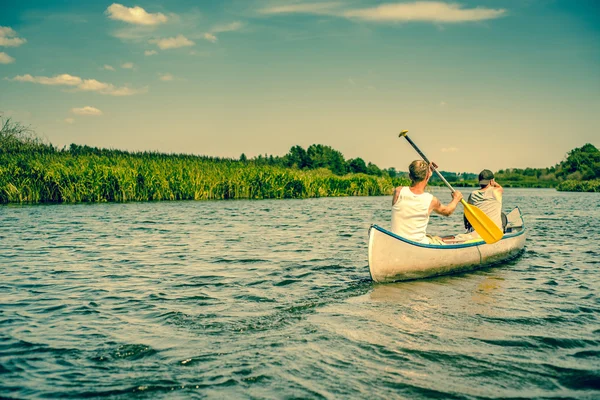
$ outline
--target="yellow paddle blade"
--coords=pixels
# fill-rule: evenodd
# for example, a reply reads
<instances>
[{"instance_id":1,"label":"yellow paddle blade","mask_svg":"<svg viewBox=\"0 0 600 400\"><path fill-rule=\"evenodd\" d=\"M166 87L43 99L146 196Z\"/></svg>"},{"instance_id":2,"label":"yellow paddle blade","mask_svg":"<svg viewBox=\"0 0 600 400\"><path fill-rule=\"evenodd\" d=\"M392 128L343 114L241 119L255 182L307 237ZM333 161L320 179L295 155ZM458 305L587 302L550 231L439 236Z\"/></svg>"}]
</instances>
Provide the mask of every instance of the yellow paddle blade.
<instances>
[{"instance_id":1,"label":"yellow paddle blade","mask_svg":"<svg viewBox=\"0 0 600 400\"><path fill-rule=\"evenodd\" d=\"M501 229L482 211L477 207L467 203L464 199L460 201L463 204L465 216L474 229L487 244L492 244L502 239L503 233Z\"/></svg>"}]
</instances>

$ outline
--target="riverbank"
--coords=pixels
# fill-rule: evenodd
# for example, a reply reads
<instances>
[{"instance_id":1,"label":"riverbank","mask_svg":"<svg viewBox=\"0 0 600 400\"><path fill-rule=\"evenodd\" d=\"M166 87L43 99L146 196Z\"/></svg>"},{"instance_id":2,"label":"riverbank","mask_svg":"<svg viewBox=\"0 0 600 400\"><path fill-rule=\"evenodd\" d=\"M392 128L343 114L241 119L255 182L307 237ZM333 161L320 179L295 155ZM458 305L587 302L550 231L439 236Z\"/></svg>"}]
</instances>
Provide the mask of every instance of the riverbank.
<instances>
[{"instance_id":1,"label":"riverbank","mask_svg":"<svg viewBox=\"0 0 600 400\"><path fill-rule=\"evenodd\" d=\"M379 177L362 174L335 175L326 168L308 171L264 165L258 166L251 161L228 160L186 155L171 155L156 153L138 153L116 152L103 155L74 155L67 151L46 152L26 152L0 155L0 203L77 203L182 200L315 198L320 197L390 195L395 186L409 184L406 178Z\"/></svg>"}]
</instances>

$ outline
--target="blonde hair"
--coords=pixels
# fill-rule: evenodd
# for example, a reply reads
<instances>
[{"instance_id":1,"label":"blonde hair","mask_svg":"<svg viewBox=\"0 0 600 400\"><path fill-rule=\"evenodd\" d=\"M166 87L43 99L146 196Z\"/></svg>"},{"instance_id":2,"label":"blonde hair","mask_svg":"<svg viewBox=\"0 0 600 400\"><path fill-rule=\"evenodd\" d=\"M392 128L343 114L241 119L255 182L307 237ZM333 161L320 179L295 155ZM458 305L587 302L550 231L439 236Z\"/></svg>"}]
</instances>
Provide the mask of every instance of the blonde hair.
<instances>
[{"instance_id":1,"label":"blonde hair","mask_svg":"<svg viewBox=\"0 0 600 400\"><path fill-rule=\"evenodd\" d=\"M409 177L413 184L420 182L426 179L429 168L429 163L422 160L414 160L409 166Z\"/></svg>"}]
</instances>

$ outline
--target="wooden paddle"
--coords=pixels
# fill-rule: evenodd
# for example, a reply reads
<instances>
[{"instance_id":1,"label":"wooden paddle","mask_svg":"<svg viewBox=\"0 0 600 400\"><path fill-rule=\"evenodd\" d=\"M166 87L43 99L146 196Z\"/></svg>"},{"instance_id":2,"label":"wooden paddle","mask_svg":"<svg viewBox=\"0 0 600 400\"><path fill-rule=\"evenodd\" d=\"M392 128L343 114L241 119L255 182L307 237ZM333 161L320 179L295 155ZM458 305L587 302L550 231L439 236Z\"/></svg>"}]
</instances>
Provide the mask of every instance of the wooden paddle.
<instances>
[{"instance_id":1,"label":"wooden paddle","mask_svg":"<svg viewBox=\"0 0 600 400\"><path fill-rule=\"evenodd\" d=\"M475 230L487 244L492 244L502 239L503 233L501 229L481 210L477 207L467 203L463 198L461 202L464 208L465 216ZM447 181L436 168L432 165L428 159L407 135L408 130L402 130L398 137L404 137L417 152L421 156L423 160L430 164L439 177L454 194L455 190Z\"/></svg>"}]
</instances>

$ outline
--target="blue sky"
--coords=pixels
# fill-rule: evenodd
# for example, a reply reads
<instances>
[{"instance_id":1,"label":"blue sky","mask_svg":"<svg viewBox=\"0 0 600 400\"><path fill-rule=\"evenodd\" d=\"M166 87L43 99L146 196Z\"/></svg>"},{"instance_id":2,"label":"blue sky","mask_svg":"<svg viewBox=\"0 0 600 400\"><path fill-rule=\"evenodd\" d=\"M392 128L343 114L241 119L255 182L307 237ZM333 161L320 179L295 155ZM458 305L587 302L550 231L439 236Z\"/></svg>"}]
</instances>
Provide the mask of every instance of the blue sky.
<instances>
[{"instance_id":1,"label":"blue sky","mask_svg":"<svg viewBox=\"0 0 600 400\"><path fill-rule=\"evenodd\" d=\"M232 157L286 153L292 145L328 144L349 157L361 157L378 165L405 170L417 154L396 136L402 128L443 170L477 172L483 168L548 167L562 160L566 152L589 142L600 147L600 8L596 1L543 0L389 1L180 0L127 2L54 0L3 0L0 15L0 112L30 126L58 147L72 143L132 150L152 150Z\"/></svg>"}]
</instances>

